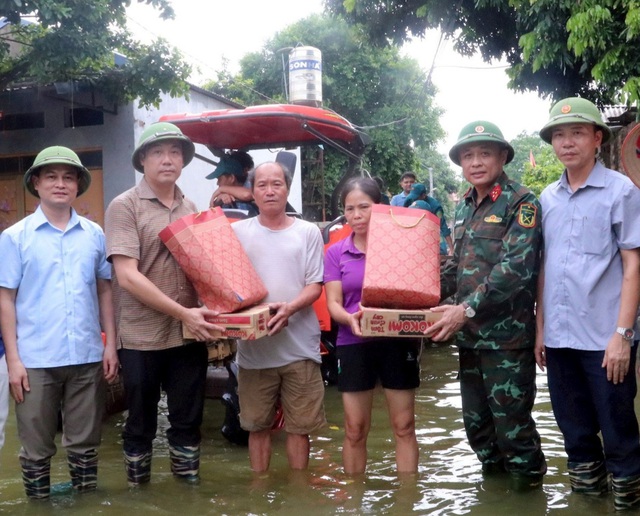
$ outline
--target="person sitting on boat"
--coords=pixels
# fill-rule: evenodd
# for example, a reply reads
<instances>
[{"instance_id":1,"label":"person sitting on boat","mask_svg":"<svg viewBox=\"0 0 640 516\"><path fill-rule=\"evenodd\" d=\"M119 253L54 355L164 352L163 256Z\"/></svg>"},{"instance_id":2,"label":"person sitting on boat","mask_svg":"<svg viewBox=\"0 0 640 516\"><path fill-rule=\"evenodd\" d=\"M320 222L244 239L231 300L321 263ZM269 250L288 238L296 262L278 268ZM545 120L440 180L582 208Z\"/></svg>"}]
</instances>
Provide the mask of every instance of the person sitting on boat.
<instances>
[{"instance_id":1,"label":"person sitting on boat","mask_svg":"<svg viewBox=\"0 0 640 516\"><path fill-rule=\"evenodd\" d=\"M223 157L214 171L205 177L208 179L217 179L217 188L213 193L210 202L210 207L220 206L224 208L238 209L247 211L247 216L251 217L258 214L258 209L256 205L253 201L253 194L249 185L247 185L248 173L253 168L254 164L252 157L248 153L241 151L235 151Z\"/></svg>"}]
</instances>

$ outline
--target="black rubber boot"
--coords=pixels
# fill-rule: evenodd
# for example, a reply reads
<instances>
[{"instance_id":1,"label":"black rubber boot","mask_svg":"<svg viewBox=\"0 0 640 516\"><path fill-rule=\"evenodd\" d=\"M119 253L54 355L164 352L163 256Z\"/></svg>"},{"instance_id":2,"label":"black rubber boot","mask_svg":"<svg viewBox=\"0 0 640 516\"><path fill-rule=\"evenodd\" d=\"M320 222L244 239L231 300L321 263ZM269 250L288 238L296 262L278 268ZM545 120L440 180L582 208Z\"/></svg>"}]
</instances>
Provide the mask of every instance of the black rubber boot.
<instances>
[{"instance_id":1,"label":"black rubber boot","mask_svg":"<svg viewBox=\"0 0 640 516\"><path fill-rule=\"evenodd\" d=\"M169 444L169 447L172 473L181 480L191 483L199 483L200 446L178 446Z\"/></svg>"},{"instance_id":2,"label":"black rubber boot","mask_svg":"<svg viewBox=\"0 0 640 516\"><path fill-rule=\"evenodd\" d=\"M593 462L583 463L568 462L568 472L572 491L577 493L595 496L599 496L607 493L609 489L608 482L608 475L605 465L603 461L597 461Z\"/></svg>"},{"instance_id":3,"label":"black rubber boot","mask_svg":"<svg viewBox=\"0 0 640 516\"><path fill-rule=\"evenodd\" d=\"M616 511L621 511L628 510L640 507L640 475L631 477L615 478L612 479L612 488L614 496L614 507Z\"/></svg>"},{"instance_id":4,"label":"black rubber boot","mask_svg":"<svg viewBox=\"0 0 640 516\"><path fill-rule=\"evenodd\" d=\"M150 482L151 472L151 462L152 454L151 452L131 453L124 451L124 457L125 467L128 483L130 487L135 487Z\"/></svg>"},{"instance_id":5,"label":"black rubber boot","mask_svg":"<svg viewBox=\"0 0 640 516\"><path fill-rule=\"evenodd\" d=\"M98 455L96 449L84 454L77 454L69 451L67 455L68 463L73 489L78 492L84 492L96 490L97 486Z\"/></svg>"},{"instance_id":6,"label":"black rubber boot","mask_svg":"<svg viewBox=\"0 0 640 516\"><path fill-rule=\"evenodd\" d=\"M21 458L20 459L22 470L22 476L26 494L29 499L36 500L47 500L50 496L50 459L45 459L37 461L33 461Z\"/></svg>"}]
</instances>

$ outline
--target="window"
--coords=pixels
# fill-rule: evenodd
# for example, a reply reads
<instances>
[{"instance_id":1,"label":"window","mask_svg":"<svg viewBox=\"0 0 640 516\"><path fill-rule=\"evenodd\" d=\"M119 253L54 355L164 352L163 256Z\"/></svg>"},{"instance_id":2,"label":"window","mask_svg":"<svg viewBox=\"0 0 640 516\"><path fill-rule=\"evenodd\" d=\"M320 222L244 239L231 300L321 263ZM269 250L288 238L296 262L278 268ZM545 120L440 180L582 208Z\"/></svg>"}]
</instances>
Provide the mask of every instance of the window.
<instances>
[{"instance_id":1,"label":"window","mask_svg":"<svg viewBox=\"0 0 640 516\"><path fill-rule=\"evenodd\" d=\"M38 112L34 113L6 114L0 118L0 130L7 131L29 129L44 128L45 126L44 112Z\"/></svg>"},{"instance_id":2,"label":"window","mask_svg":"<svg viewBox=\"0 0 640 516\"><path fill-rule=\"evenodd\" d=\"M104 114L101 109L97 109L82 107L78 108L64 108L64 124L65 128L76 127L104 125Z\"/></svg>"}]
</instances>

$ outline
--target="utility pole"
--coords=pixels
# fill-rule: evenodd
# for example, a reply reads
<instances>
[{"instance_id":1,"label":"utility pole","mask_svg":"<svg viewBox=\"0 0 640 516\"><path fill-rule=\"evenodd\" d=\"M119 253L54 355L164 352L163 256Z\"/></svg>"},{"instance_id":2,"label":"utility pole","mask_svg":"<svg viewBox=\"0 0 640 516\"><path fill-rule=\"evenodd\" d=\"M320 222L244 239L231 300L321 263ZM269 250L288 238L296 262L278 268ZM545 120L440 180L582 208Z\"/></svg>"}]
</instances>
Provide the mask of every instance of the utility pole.
<instances>
[{"instance_id":1,"label":"utility pole","mask_svg":"<svg viewBox=\"0 0 640 516\"><path fill-rule=\"evenodd\" d=\"M429 180L430 190L429 194L432 198L434 189L433 184L433 169L432 167L428 167L429 173Z\"/></svg>"}]
</instances>

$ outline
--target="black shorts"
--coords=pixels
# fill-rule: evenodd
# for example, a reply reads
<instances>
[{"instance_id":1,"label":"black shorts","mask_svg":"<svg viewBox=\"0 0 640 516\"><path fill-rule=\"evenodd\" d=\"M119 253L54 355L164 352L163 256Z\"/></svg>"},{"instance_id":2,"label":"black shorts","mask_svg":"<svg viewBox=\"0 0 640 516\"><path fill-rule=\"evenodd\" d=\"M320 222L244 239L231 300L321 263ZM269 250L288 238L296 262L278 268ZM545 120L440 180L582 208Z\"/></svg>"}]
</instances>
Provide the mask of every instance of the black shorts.
<instances>
[{"instance_id":1,"label":"black shorts","mask_svg":"<svg viewBox=\"0 0 640 516\"><path fill-rule=\"evenodd\" d=\"M418 388L420 381L420 371L421 339L397 338L379 339L360 344L337 346L338 370L338 378L337 383L339 392L356 392L370 390L374 388L379 380L383 388L388 389L406 390Z\"/></svg>"}]
</instances>

